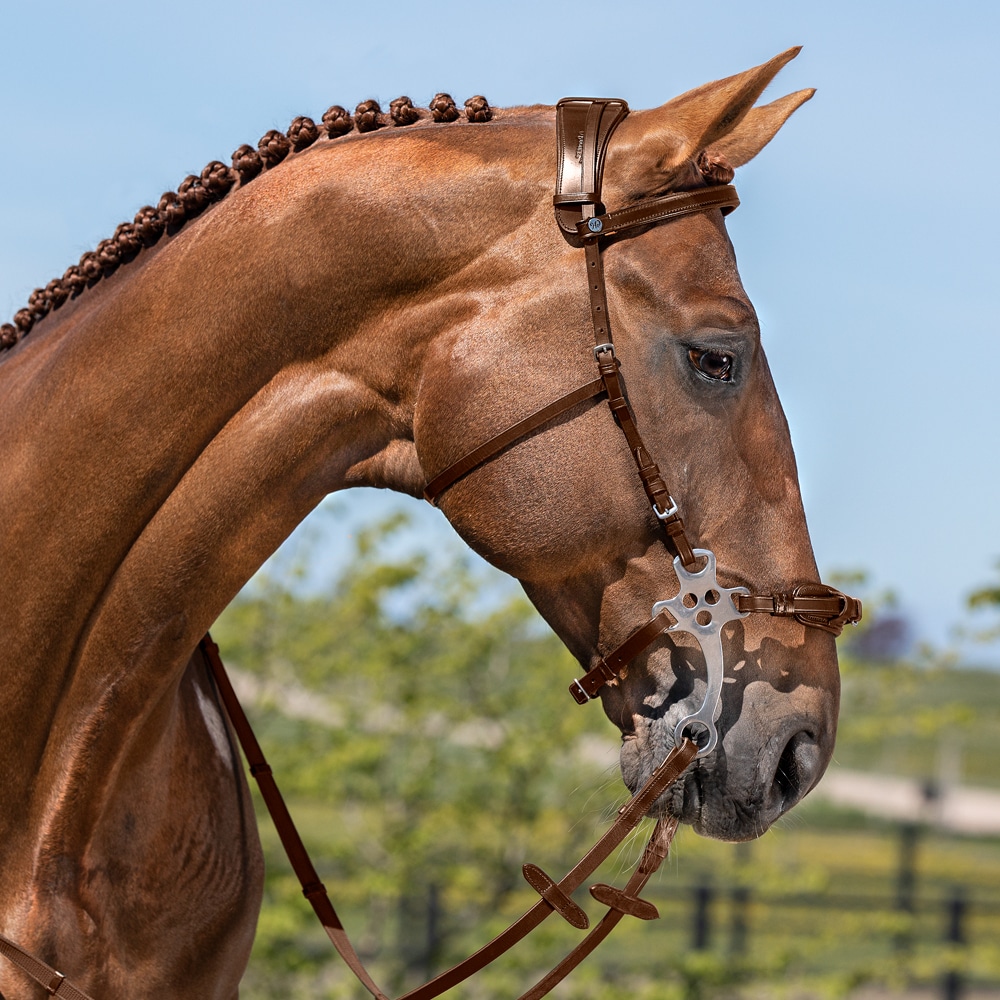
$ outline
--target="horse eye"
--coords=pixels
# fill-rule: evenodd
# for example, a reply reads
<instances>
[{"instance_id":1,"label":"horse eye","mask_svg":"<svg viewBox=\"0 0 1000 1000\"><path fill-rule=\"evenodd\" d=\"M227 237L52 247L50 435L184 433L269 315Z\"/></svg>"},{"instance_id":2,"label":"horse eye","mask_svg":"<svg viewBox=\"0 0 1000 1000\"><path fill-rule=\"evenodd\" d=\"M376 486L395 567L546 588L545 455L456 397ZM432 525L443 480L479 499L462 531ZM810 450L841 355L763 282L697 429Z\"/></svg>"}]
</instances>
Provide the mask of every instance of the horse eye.
<instances>
[{"instance_id":1,"label":"horse eye","mask_svg":"<svg viewBox=\"0 0 1000 1000\"><path fill-rule=\"evenodd\" d=\"M728 382L732 381L733 357L726 353L714 350L708 350L690 349L688 353L691 364L703 376L714 381Z\"/></svg>"}]
</instances>

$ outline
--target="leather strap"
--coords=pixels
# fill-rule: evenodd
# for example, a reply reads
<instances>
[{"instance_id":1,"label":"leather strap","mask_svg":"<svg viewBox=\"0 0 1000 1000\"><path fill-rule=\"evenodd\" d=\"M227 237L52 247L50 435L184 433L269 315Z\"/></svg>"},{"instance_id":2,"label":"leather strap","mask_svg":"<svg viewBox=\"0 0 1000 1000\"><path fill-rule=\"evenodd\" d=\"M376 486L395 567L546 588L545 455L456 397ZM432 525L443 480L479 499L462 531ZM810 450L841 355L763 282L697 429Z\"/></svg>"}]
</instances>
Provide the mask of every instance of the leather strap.
<instances>
[{"instance_id":1,"label":"leather strap","mask_svg":"<svg viewBox=\"0 0 1000 1000\"><path fill-rule=\"evenodd\" d=\"M626 439L645 492L655 514L668 536L676 553L685 567L691 570L695 564L693 549L686 535L683 522L658 467L651 457L643 442L631 410L625 397L619 375L620 364L615 356L613 346L609 341L594 348L599 370L607 392L609 407ZM595 248L602 287L604 283L599 254ZM598 322L595 318L595 329L600 337L602 332L597 329ZM592 252L589 243L586 252Z\"/></svg>"},{"instance_id":2,"label":"leather strap","mask_svg":"<svg viewBox=\"0 0 1000 1000\"><path fill-rule=\"evenodd\" d=\"M632 915L642 919L653 919L659 916L654 905L637 897L667 856L670 844L678 826L678 821L670 817L658 821L637 868L623 891L601 884L591 887L591 894L599 901L609 906L608 912L586 937L547 975L521 996L518 1000L539 1000L561 981L604 941L625 914Z\"/></svg>"},{"instance_id":3,"label":"leather strap","mask_svg":"<svg viewBox=\"0 0 1000 1000\"><path fill-rule=\"evenodd\" d=\"M708 211L717 208L725 215L735 210L740 203L735 187L728 184L698 189L693 191L671 193L589 219L577 220L576 233L585 240L598 236L607 237L633 228L661 223L689 214Z\"/></svg>"},{"instance_id":4,"label":"leather strap","mask_svg":"<svg viewBox=\"0 0 1000 1000\"><path fill-rule=\"evenodd\" d=\"M621 99L564 98L557 103L557 179L554 200L556 220L565 235L577 237L576 224L583 210L592 217L595 205L600 204L604 164L611 135L628 113L628 105Z\"/></svg>"},{"instance_id":5,"label":"leather strap","mask_svg":"<svg viewBox=\"0 0 1000 1000\"><path fill-rule=\"evenodd\" d=\"M251 773L255 778L290 863L306 896L335 948L356 977L376 1000L389 1000L372 979L355 951L319 877L288 810L260 746L232 686L221 660L218 647L207 633L199 646L211 671L221 699L238 738Z\"/></svg>"},{"instance_id":6,"label":"leather strap","mask_svg":"<svg viewBox=\"0 0 1000 1000\"><path fill-rule=\"evenodd\" d=\"M634 895L630 895L628 890L622 890L607 884L599 883L590 887L591 896L596 900L611 909L619 910L623 913L647 921L659 918L659 913L655 905Z\"/></svg>"},{"instance_id":7,"label":"leather strap","mask_svg":"<svg viewBox=\"0 0 1000 1000\"><path fill-rule=\"evenodd\" d=\"M589 919L582 909L549 875L536 865L528 863L523 866L522 871L525 879L546 902L570 924L580 930L589 928Z\"/></svg>"},{"instance_id":8,"label":"leather strap","mask_svg":"<svg viewBox=\"0 0 1000 1000\"><path fill-rule=\"evenodd\" d=\"M45 990L48 995L60 998L60 1000L93 1000L90 996L59 972L40 959L34 956L0 933L0 953Z\"/></svg>"},{"instance_id":9,"label":"leather strap","mask_svg":"<svg viewBox=\"0 0 1000 1000\"><path fill-rule=\"evenodd\" d=\"M525 866L525 874L542 898L498 936L462 962L405 995L399 1000L430 1000L463 981L501 956L556 910L580 928L588 926L585 913L570 899L572 892L603 863L637 825L664 791L680 777L697 753L697 745L687 739L680 747L674 749L653 773L646 783L619 811L614 823L569 873L556 883L535 865ZM261 749L233 689L213 640L207 634L199 645L214 678L223 703L297 877L331 941L350 969L376 1000L388 1000L369 975L350 942L300 838ZM629 885L623 892L633 896L638 890ZM73 996L70 1000L87 1000L91 998Z\"/></svg>"},{"instance_id":10,"label":"leather strap","mask_svg":"<svg viewBox=\"0 0 1000 1000\"><path fill-rule=\"evenodd\" d=\"M438 474L425 487L424 498L435 506L440 495L457 481L480 465L493 458L512 444L527 436L531 432L582 401L602 395L605 390L603 380L596 379L568 393L510 426Z\"/></svg>"},{"instance_id":11,"label":"leather strap","mask_svg":"<svg viewBox=\"0 0 1000 1000\"><path fill-rule=\"evenodd\" d=\"M738 595L734 598L737 610L743 613L765 613L774 616L793 617L802 624L839 636L846 624L857 624L862 619L862 602L828 585L818 583L800 585L790 593L776 592L769 595ZM594 698L606 683L618 679L623 668L655 642L658 637L676 622L665 609L634 632L617 648L602 658L581 678L572 682L568 690L577 703L581 705Z\"/></svg>"},{"instance_id":12,"label":"leather strap","mask_svg":"<svg viewBox=\"0 0 1000 1000\"><path fill-rule=\"evenodd\" d=\"M697 745L686 739L680 748L675 748L654 772L644 787L620 809L614 824L574 868L556 884L567 896L583 883L625 838L644 816L659 796L679 778L697 753ZM423 986L404 995L400 1000L430 1000L456 985L495 960L542 922L553 910L548 902L541 900L492 941L466 960Z\"/></svg>"},{"instance_id":13,"label":"leather strap","mask_svg":"<svg viewBox=\"0 0 1000 1000\"><path fill-rule=\"evenodd\" d=\"M581 705L594 698L602 687L607 683L618 678L621 670L633 659L641 653L675 622L669 611L664 610L635 631L621 644L606 656L601 658L582 678L573 681L569 688L571 695Z\"/></svg>"},{"instance_id":14,"label":"leather strap","mask_svg":"<svg viewBox=\"0 0 1000 1000\"><path fill-rule=\"evenodd\" d=\"M737 595L736 602L739 611L765 613L775 616L793 617L803 624L820 629L839 637L845 624L856 624L862 619L862 606L860 601L824 584L804 584L794 589L791 593L777 592L767 595Z\"/></svg>"}]
</instances>

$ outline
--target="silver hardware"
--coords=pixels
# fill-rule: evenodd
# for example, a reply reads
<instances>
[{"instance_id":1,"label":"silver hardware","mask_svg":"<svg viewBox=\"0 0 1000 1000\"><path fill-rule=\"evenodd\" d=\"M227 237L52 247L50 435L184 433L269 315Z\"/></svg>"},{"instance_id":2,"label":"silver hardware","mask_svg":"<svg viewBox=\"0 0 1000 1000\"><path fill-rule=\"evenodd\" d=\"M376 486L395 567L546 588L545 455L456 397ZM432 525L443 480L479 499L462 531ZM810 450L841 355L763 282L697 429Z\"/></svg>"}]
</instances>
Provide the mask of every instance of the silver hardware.
<instances>
[{"instance_id":1,"label":"silver hardware","mask_svg":"<svg viewBox=\"0 0 1000 1000\"><path fill-rule=\"evenodd\" d=\"M580 683L578 679L574 679L573 683L576 687L582 694L587 701L593 700L593 699Z\"/></svg>"},{"instance_id":2,"label":"silver hardware","mask_svg":"<svg viewBox=\"0 0 1000 1000\"><path fill-rule=\"evenodd\" d=\"M715 554L710 550L697 548L692 551L696 557L705 559L705 566L699 571L689 572L678 557L674 559L674 567L681 588L676 596L653 605L652 618L665 609L677 620L667 631L690 633L698 642L705 658L707 674L707 691L703 702L698 711L681 719L675 727L674 736L676 746L682 745L685 729L692 724L702 726L708 735L707 744L698 750L697 757L706 756L719 742L714 720L720 705L724 676L724 664L721 631L727 623L746 617L750 613L737 610L735 595L750 596L746 587L724 588L717 583Z\"/></svg>"},{"instance_id":3,"label":"silver hardware","mask_svg":"<svg viewBox=\"0 0 1000 1000\"><path fill-rule=\"evenodd\" d=\"M670 505L669 509L665 511L661 511L655 503L653 505L653 510L657 518L661 520L666 520L678 512L679 508L676 502L671 495L668 494L668 500L670 501Z\"/></svg>"},{"instance_id":4,"label":"silver hardware","mask_svg":"<svg viewBox=\"0 0 1000 1000\"><path fill-rule=\"evenodd\" d=\"M588 222L588 228L591 232L600 233L603 229L603 223L600 218L591 218Z\"/></svg>"},{"instance_id":5,"label":"silver hardware","mask_svg":"<svg viewBox=\"0 0 1000 1000\"><path fill-rule=\"evenodd\" d=\"M600 353L610 353L614 359L615 355L615 349L613 343L609 342L597 345L593 349L595 360Z\"/></svg>"}]
</instances>

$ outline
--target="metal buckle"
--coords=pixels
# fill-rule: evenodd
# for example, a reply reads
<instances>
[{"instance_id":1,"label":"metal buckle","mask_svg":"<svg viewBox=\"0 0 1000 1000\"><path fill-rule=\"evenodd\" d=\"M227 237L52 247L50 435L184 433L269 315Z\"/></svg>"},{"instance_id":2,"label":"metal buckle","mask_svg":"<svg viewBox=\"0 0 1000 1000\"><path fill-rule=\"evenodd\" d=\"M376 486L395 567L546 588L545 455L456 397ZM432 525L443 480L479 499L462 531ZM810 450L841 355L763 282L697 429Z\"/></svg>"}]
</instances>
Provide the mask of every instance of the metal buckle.
<instances>
[{"instance_id":1,"label":"metal buckle","mask_svg":"<svg viewBox=\"0 0 1000 1000\"><path fill-rule=\"evenodd\" d=\"M571 693L578 704L584 704L588 701L593 700L592 696L583 688L578 679L574 679L573 684L570 689ZM576 694L577 690L582 696L583 700Z\"/></svg>"},{"instance_id":2,"label":"metal buckle","mask_svg":"<svg viewBox=\"0 0 1000 1000\"><path fill-rule=\"evenodd\" d=\"M593 351L596 361L598 354L606 352L611 354L612 358L616 357L613 343L609 342L597 345L593 349Z\"/></svg>"},{"instance_id":3,"label":"metal buckle","mask_svg":"<svg viewBox=\"0 0 1000 1000\"><path fill-rule=\"evenodd\" d=\"M665 511L661 511L655 502L652 506L653 511L657 518L663 521L667 520L678 512L679 508L676 502L672 496L668 494L668 499L670 503L669 509Z\"/></svg>"}]
</instances>

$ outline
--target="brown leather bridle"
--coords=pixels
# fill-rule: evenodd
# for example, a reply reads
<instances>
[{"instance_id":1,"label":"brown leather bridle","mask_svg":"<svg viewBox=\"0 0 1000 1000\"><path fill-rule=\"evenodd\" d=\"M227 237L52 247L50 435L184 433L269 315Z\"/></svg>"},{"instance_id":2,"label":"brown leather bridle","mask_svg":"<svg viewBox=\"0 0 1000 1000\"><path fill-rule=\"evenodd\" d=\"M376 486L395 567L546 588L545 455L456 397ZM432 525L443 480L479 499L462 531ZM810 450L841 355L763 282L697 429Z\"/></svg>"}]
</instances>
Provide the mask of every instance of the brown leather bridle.
<instances>
[{"instance_id":1,"label":"brown leather bridle","mask_svg":"<svg viewBox=\"0 0 1000 1000\"><path fill-rule=\"evenodd\" d=\"M600 197L608 139L629 110L622 100L567 98L557 104L558 177L554 203L557 222L568 239L585 250L598 377L519 420L434 476L423 493L434 504L451 485L558 415L589 399L605 397L631 451L644 490L675 554L679 580L692 578L701 557L709 556L714 577L714 556L707 550L692 548L673 497L643 442L624 392L609 325L601 242L611 236L634 236L647 227L718 208L726 215L740 204L731 184L675 193L606 213ZM612 826L559 882L534 865L526 864L522 873L541 898L502 933L465 960L399 999L431 1000L495 961L555 911L580 930L589 928L589 918L570 896L622 841L703 750L684 736L682 719L674 749L619 812ZM333 944L355 976L376 1000L389 1000L373 980L352 945L303 844L223 666L216 644L207 635L199 646L300 884ZM659 819L638 865L624 889L600 883L590 887L592 897L608 908L602 919L573 950L518 1000L539 1000L595 949L626 914L645 920L659 917L655 907L638 895L667 855L678 820ZM732 598L736 617L754 612L793 617L805 625L839 635L844 625L861 620L861 602L823 584L806 584L786 593L753 596L719 589ZM569 687L572 695L581 705L591 699L632 660L680 622L680 594L655 615ZM56 970L0 933L0 952L49 993L65 1000L92 1000L87 994Z\"/></svg>"},{"instance_id":2,"label":"brown leather bridle","mask_svg":"<svg viewBox=\"0 0 1000 1000\"><path fill-rule=\"evenodd\" d=\"M604 211L601 195L605 159L610 136L628 113L627 103L618 99L565 98L557 104L558 175L554 204L557 223L570 242L584 248L598 377L517 421L434 476L425 488L424 497L434 505L450 486L541 426L585 400L605 397L615 420L626 439L645 492L668 543L685 569L693 572L698 562L674 499L644 443L624 392L609 321L602 251L609 237L632 237L654 225L669 222L686 215L720 209L726 215L740 204L734 187L728 184L669 194L610 212ZM861 621L861 603L830 586L817 583L767 595L734 594L733 601L740 615L754 612L795 618L802 624L839 635L845 624ZM665 608L628 636L618 647L598 658L596 664L568 689L580 705L594 698L605 684L617 680L623 668L678 622Z\"/></svg>"}]
</instances>

